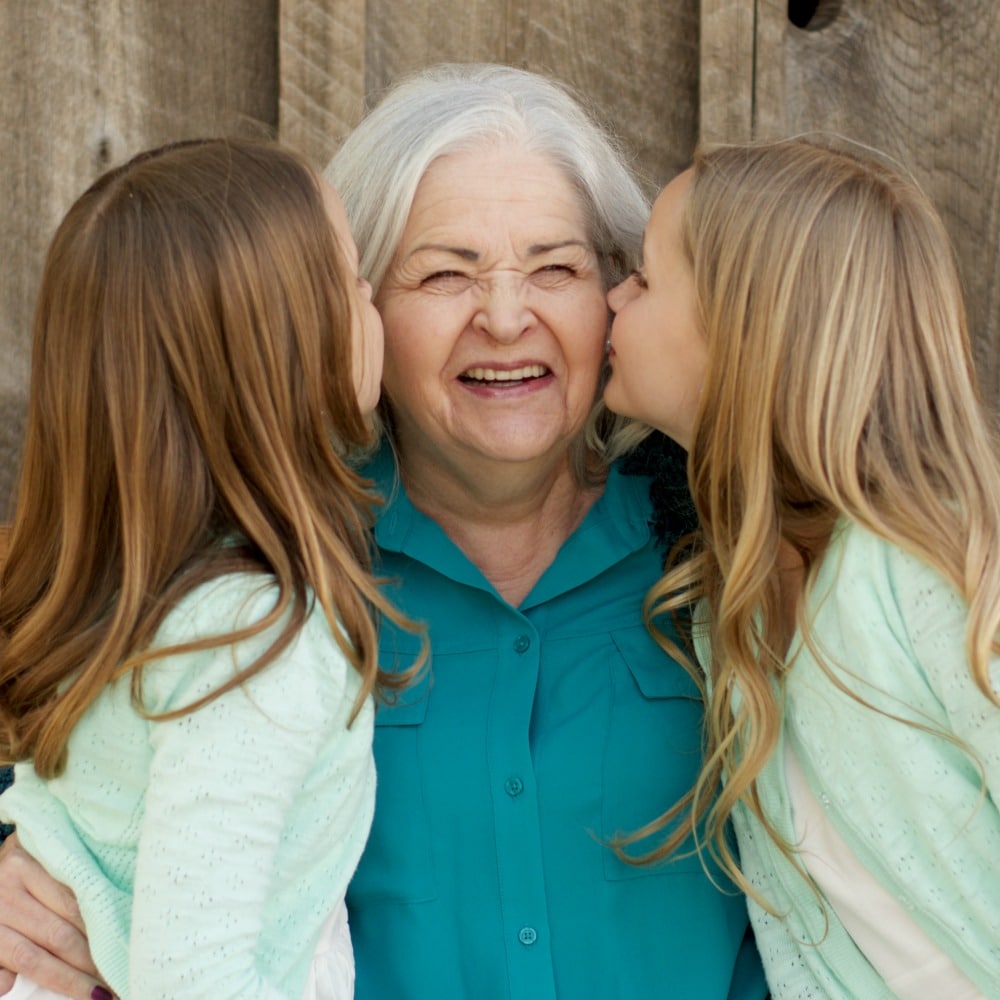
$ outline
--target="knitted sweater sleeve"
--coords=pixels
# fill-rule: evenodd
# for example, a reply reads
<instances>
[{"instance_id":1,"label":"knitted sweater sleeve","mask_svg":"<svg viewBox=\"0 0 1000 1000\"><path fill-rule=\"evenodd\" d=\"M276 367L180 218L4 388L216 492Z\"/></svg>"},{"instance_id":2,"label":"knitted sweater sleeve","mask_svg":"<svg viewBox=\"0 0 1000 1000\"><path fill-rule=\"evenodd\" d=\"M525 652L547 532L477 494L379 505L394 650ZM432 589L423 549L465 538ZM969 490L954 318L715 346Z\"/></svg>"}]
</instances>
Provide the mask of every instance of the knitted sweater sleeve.
<instances>
[{"instance_id":1,"label":"knitted sweater sleeve","mask_svg":"<svg viewBox=\"0 0 1000 1000\"><path fill-rule=\"evenodd\" d=\"M839 921L829 919L817 895L777 847L763 827L744 806L738 805L733 817L739 840L741 867L750 884L776 912L772 913L748 896L748 909L772 997L776 1000L854 1000L861 995L867 1000L890 1000L894 996L866 962ZM761 790L770 812L775 813L779 801L784 797L783 781L778 779L780 758L769 761L765 783Z\"/></svg>"},{"instance_id":2,"label":"knitted sweater sleeve","mask_svg":"<svg viewBox=\"0 0 1000 1000\"><path fill-rule=\"evenodd\" d=\"M952 733L971 753L981 768L987 791L994 802L1000 804L1000 706L989 699L972 678L965 643L968 608L963 598L935 570L901 550L888 546L888 576L904 621L913 656L946 714ZM989 666L990 686L995 694L1000 694L1000 656L992 655Z\"/></svg>"},{"instance_id":3,"label":"knitted sweater sleeve","mask_svg":"<svg viewBox=\"0 0 1000 1000\"><path fill-rule=\"evenodd\" d=\"M331 733L343 732L352 697L345 695L343 678L349 668L320 616L314 613L292 644L261 673L194 712L151 725L152 762L136 866L130 952L130 996L148 998L257 998L267 1000L299 995L303 984L267 981L259 959L269 899L284 887L276 885L276 855L289 836L288 819L322 750L330 754ZM232 676L234 656L243 665L262 651L274 635L266 633L243 643L185 654L162 661L150 673L148 706L160 712L184 706ZM353 751L362 763L362 751Z\"/></svg>"}]
</instances>

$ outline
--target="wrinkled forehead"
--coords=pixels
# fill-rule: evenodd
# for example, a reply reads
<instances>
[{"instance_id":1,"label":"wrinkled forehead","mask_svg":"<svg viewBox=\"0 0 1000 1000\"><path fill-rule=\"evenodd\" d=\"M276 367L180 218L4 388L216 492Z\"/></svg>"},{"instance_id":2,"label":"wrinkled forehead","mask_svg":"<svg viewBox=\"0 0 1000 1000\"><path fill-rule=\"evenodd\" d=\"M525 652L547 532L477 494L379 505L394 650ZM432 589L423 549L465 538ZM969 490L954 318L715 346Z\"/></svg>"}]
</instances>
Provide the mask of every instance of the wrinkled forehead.
<instances>
[{"instance_id":1,"label":"wrinkled forehead","mask_svg":"<svg viewBox=\"0 0 1000 1000\"><path fill-rule=\"evenodd\" d=\"M547 157L519 147L487 145L442 155L432 162L417 185L404 230L404 242L417 231L454 226L504 228L536 225L543 230L548 224L573 229L579 236L589 236L588 218L578 192L562 170Z\"/></svg>"},{"instance_id":2,"label":"wrinkled forehead","mask_svg":"<svg viewBox=\"0 0 1000 1000\"><path fill-rule=\"evenodd\" d=\"M566 167L558 163L552 155L532 149L522 142L483 141L442 154L430 163L417 187L397 251L403 249L403 245L431 234L459 230L485 238L502 233L514 237L514 241L526 244L550 244L572 240L585 244L597 254L598 243L592 205Z\"/></svg>"},{"instance_id":3,"label":"wrinkled forehead","mask_svg":"<svg viewBox=\"0 0 1000 1000\"><path fill-rule=\"evenodd\" d=\"M452 183L459 190L465 187L488 188L499 181L510 180L516 188L518 182L531 181L530 191L535 192L539 184L548 186L552 196L575 203L581 214L585 214L589 200L571 169L550 152L536 149L524 141L494 138L481 138L473 143L463 143L438 155L428 164L419 181L415 198L425 189L435 183Z\"/></svg>"}]
</instances>

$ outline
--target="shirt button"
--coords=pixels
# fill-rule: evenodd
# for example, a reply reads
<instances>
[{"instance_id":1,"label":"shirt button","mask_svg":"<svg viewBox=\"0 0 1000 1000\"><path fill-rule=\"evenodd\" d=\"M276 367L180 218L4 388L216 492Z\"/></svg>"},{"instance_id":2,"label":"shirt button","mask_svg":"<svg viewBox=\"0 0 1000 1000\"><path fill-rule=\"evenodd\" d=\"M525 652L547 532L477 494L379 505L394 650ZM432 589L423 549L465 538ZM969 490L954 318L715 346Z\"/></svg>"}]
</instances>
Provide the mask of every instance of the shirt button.
<instances>
[{"instance_id":1,"label":"shirt button","mask_svg":"<svg viewBox=\"0 0 1000 1000\"><path fill-rule=\"evenodd\" d=\"M519 777L513 776L507 779L505 783L505 790L508 795L512 797L515 797L522 793L524 787L523 782Z\"/></svg>"},{"instance_id":2,"label":"shirt button","mask_svg":"<svg viewBox=\"0 0 1000 1000\"><path fill-rule=\"evenodd\" d=\"M530 927L524 927L519 931L518 938L521 943L527 946L533 945L537 939L537 934L534 928Z\"/></svg>"},{"instance_id":3,"label":"shirt button","mask_svg":"<svg viewBox=\"0 0 1000 1000\"><path fill-rule=\"evenodd\" d=\"M528 650L531 644L530 636L524 635L520 635L515 640L513 646L514 649L517 653L522 654Z\"/></svg>"}]
</instances>

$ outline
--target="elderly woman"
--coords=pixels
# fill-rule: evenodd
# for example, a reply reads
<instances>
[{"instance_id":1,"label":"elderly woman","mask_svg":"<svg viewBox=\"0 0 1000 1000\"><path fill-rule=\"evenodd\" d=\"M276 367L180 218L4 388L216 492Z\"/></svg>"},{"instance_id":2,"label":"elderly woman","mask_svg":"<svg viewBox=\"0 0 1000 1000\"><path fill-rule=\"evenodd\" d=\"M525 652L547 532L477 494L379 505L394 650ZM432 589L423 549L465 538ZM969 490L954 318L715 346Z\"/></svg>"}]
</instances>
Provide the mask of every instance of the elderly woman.
<instances>
[{"instance_id":1,"label":"elderly woman","mask_svg":"<svg viewBox=\"0 0 1000 1000\"><path fill-rule=\"evenodd\" d=\"M360 998L451 998L762 997L766 993L741 896L720 891L693 856L652 868L627 864L608 844L660 814L690 788L699 766L701 708L694 685L649 637L640 617L643 594L658 576L671 525L652 531L649 478L625 474L619 458L643 433L611 417L598 402L605 369L606 291L636 266L649 207L615 147L571 97L543 77L510 68L462 66L426 71L395 88L352 134L326 170L344 200L385 326L384 445L368 470L387 502L375 532L383 571L394 602L429 627L433 665L424 680L377 714L375 748L379 780L374 827L348 897ZM36 980L86 996L92 981L51 956L53 933L74 939L63 919L37 914L58 892L15 845L0 868L0 967L27 966ZM382 666L410 663L407 635L383 630ZM79 937L59 952L80 962L86 943Z\"/></svg>"}]
</instances>

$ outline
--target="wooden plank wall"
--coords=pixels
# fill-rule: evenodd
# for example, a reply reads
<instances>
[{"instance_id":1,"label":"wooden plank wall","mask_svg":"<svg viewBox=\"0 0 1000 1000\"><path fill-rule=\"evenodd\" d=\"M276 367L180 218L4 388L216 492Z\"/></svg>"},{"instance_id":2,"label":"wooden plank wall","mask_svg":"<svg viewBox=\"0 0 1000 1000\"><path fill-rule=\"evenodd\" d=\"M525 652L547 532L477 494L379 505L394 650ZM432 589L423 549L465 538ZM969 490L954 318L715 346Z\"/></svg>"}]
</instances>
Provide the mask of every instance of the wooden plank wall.
<instances>
[{"instance_id":1,"label":"wooden plank wall","mask_svg":"<svg viewBox=\"0 0 1000 1000\"><path fill-rule=\"evenodd\" d=\"M188 4L154 0L2 0L0 12L0 188L4 192L0 244L0 520L8 516L26 405L31 314L44 252L56 225L76 196L104 170L144 148L181 137L228 132L274 133L277 117L278 69L277 0L217 0Z\"/></svg>"},{"instance_id":2,"label":"wooden plank wall","mask_svg":"<svg viewBox=\"0 0 1000 1000\"><path fill-rule=\"evenodd\" d=\"M0 520L7 515L23 424L31 311L42 257L53 228L74 197L102 170L145 147L175 138L208 133L275 134L322 164L380 91L400 75L436 61L494 60L554 74L575 88L624 139L651 191L684 166L697 138L734 139L826 128L886 149L908 163L941 206L956 242L970 301L979 361L990 397L1000 400L1000 313L997 245L999 112L992 97L1000 82L1000 7L986 0L549 0L205 0L180 5L164 0L3 0L0 17L0 185L5 193L0 247ZM789 22L789 8L800 18L813 14L807 29Z\"/></svg>"},{"instance_id":3,"label":"wooden plank wall","mask_svg":"<svg viewBox=\"0 0 1000 1000\"><path fill-rule=\"evenodd\" d=\"M699 0L553 0L549 3L434 0L281 0L281 65L280 132L283 140L324 164L366 105L374 102L387 85L404 74L439 61L495 61L553 74L568 84L626 139L652 190L684 165L697 134Z\"/></svg>"},{"instance_id":4,"label":"wooden plank wall","mask_svg":"<svg viewBox=\"0 0 1000 1000\"><path fill-rule=\"evenodd\" d=\"M887 152L905 164L938 205L952 234L964 282L978 365L986 394L996 405L1000 400L1000 149L1000 6L990 0L823 0L789 5L785 0L702 0L702 82L700 124L703 137L724 140L785 135L820 129L835 132ZM811 22L802 30L789 22L788 7L816 8Z\"/></svg>"}]
</instances>

